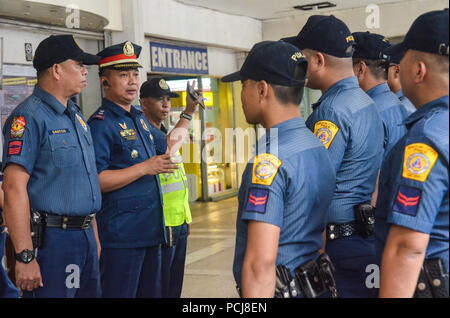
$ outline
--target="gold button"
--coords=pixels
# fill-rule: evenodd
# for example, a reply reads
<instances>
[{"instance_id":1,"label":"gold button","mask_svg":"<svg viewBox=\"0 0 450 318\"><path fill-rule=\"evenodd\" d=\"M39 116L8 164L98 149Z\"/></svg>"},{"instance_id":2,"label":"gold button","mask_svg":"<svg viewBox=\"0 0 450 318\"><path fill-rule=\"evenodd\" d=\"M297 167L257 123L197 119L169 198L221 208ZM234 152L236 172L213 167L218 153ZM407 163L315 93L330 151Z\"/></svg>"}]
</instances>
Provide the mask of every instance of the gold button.
<instances>
[{"instance_id":1,"label":"gold button","mask_svg":"<svg viewBox=\"0 0 450 318\"><path fill-rule=\"evenodd\" d=\"M68 217L64 217L63 220L64 223L67 223L68 221Z\"/></svg>"},{"instance_id":2,"label":"gold button","mask_svg":"<svg viewBox=\"0 0 450 318\"><path fill-rule=\"evenodd\" d=\"M67 229L67 224L64 223L62 226L63 229Z\"/></svg>"},{"instance_id":3,"label":"gold button","mask_svg":"<svg viewBox=\"0 0 450 318\"><path fill-rule=\"evenodd\" d=\"M421 282L421 283L418 284L418 288L421 292L422 291L426 289L426 285L425 284Z\"/></svg>"},{"instance_id":4,"label":"gold button","mask_svg":"<svg viewBox=\"0 0 450 318\"><path fill-rule=\"evenodd\" d=\"M433 280L433 284L435 287L439 287L441 285L441 281L439 279L435 279Z\"/></svg>"},{"instance_id":5,"label":"gold button","mask_svg":"<svg viewBox=\"0 0 450 318\"><path fill-rule=\"evenodd\" d=\"M330 236L330 239L332 239L332 241L335 237L334 233L333 235L332 233Z\"/></svg>"}]
</instances>

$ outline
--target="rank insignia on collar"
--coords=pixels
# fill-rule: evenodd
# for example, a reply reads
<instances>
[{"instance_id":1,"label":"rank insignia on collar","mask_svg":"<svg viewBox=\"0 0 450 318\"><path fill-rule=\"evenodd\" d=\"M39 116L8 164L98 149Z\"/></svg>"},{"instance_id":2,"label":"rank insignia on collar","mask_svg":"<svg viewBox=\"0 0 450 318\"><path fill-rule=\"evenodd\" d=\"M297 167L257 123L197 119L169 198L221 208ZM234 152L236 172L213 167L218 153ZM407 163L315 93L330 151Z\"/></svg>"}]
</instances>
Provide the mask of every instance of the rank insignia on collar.
<instances>
[{"instance_id":1,"label":"rank insignia on collar","mask_svg":"<svg viewBox=\"0 0 450 318\"><path fill-rule=\"evenodd\" d=\"M23 135L25 131L26 121L24 116L20 116L18 117L14 117L12 123L10 133L10 137L13 138L21 138Z\"/></svg>"},{"instance_id":2,"label":"rank insignia on collar","mask_svg":"<svg viewBox=\"0 0 450 318\"><path fill-rule=\"evenodd\" d=\"M127 128L127 126L125 122L123 124L119 123L118 123L120 127L124 130L128 129Z\"/></svg>"},{"instance_id":3,"label":"rank insignia on collar","mask_svg":"<svg viewBox=\"0 0 450 318\"><path fill-rule=\"evenodd\" d=\"M428 176L438 157L438 153L431 147L426 144L422 143L414 143L406 146L404 156L403 168L402 177L422 182L425 182Z\"/></svg>"},{"instance_id":4,"label":"rank insignia on collar","mask_svg":"<svg viewBox=\"0 0 450 318\"><path fill-rule=\"evenodd\" d=\"M254 161L253 165L252 174L252 184L258 184L270 186L272 183L278 171L278 169L282 163L275 155L269 153L265 153L257 156Z\"/></svg>"},{"instance_id":5,"label":"rank insignia on collar","mask_svg":"<svg viewBox=\"0 0 450 318\"><path fill-rule=\"evenodd\" d=\"M85 131L87 132L88 130L86 123L85 123L81 117L81 115L80 117L77 113L76 116L76 117Z\"/></svg>"},{"instance_id":6,"label":"rank insignia on collar","mask_svg":"<svg viewBox=\"0 0 450 318\"><path fill-rule=\"evenodd\" d=\"M141 124L145 131L146 130L148 133L149 131L149 129L146 124L143 118L141 118L140 121Z\"/></svg>"}]
</instances>

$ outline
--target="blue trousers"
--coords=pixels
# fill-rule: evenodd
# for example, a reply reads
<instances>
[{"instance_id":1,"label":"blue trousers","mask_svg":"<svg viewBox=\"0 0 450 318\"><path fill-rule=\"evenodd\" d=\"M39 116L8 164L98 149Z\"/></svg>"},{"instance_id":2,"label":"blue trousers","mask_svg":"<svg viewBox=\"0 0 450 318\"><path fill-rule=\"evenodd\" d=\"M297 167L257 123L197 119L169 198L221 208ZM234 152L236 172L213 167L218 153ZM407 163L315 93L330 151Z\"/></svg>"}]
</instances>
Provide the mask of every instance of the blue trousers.
<instances>
[{"instance_id":1,"label":"blue trousers","mask_svg":"<svg viewBox=\"0 0 450 318\"><path fill-rule=\"evenodd\" d=\"M19 292L18 290L13 284L7 275L7 274L1 263L2 260L4 255L6 237L6 233L3 233L3 227L0 227L0 298L18 298L19 296Z\"/></svg>"},{"instance_id":2,"label":"blue trousers","mask_svg":"<svg viewBox=\"0 0 450 318\"><path fill-rule=\"evenodd\" d=\"M354 235L349 237L339 239L332 241L327 241L326 246L326 252L330 257L335 267L335 278L339 297L344 298L372 298L377 297L378 289L374 288L368 288L366 285L366 280L369 274L366 271L366 267L371 264L378 264L375 255L374 243L373 236L365 239L358 235Z\"/></svg>"},{"instance_id":3,"label":"blue trousers","mask_svg":"<svg viewBox=\"0 0 450 318\"><path fill-rule=\"evenodd\" d=\"M176 244L172 247L162 246L162 297L167 298L180 298L181 295L183 282L187 243L187 224L185 223L182 225L173 227L173 233Z\"/></svg>"},{"instance_id":4,"label":"blue trousers","mask_svg":"<svg viewBox=\"0 0 450 318\"><path fill-rule=\"evenodd\" d=\"M37 260L40 267L43 283L44 286L36 289L31 292L23 291L23 298L96 298L101 296L99 264L98 259L97 246L93 229L91 225L88 230L48 228L45 231L43 246L37 250Z\"/></svg>"},{"instance_id":5,"label":"blue trousers","mask_svg":"<svg viewBox=\"0 0 450 318\"><path fill-rule=\"evenodd\" d=\"M102 290L102 294L104 298L162 298L161 277L161 246L154 247L138 248L106 248L102 249L100 260L100 266Z\"/></svg>"}]
</instances>

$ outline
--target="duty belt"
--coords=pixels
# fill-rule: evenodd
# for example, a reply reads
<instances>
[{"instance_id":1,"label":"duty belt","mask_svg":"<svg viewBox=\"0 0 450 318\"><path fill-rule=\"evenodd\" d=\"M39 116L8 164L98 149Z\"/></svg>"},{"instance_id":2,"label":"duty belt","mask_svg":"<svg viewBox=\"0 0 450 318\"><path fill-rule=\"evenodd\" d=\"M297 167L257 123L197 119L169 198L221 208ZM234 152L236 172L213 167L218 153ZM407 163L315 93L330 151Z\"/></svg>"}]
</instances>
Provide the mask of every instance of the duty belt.
<instances>
[{"instance_id":1,"label":"duty belt","mask_svg":"<svg viewBox=\"0 0 450 318\"><path fill-rule=\"evenodd\" d=\"M60 228L65 229L80 229L84 230L88 229L94 218L96 214L91 214L87 216L61 216L57 215L45 214L45 223L46 227Z\"/></svg>"},{"instance_id":2,"label":"duty belt","mask_svg":"<svg viewBox=\"0 0 450 318\"><path fill-rule=\"evenodd\" d=\"M326 230L327 240L335 240L340 238L347 237L351 236L355 234L359 234L359 229L358 231L357 223L354 221L352 222L340 224L336 224L332 223L328 224Z\"/></svg>"}]
</instances>

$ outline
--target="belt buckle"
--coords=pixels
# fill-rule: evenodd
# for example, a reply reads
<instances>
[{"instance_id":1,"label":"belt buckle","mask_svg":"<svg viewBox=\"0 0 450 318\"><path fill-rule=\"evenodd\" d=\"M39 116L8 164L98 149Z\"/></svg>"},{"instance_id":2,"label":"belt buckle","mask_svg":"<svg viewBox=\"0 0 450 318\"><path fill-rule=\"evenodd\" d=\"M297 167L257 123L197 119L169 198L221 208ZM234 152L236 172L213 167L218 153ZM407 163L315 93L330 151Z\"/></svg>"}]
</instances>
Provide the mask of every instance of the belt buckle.
<instances>
[{"instance_id":1,"label":"belt buckle","mask_svg":"<svg viewBox=\"0 0 450 318\"><path fill-rule=\"evenodd\" d=\"M87 216L86 216L81 227L82 230L84 230L88 229L94 216L95 216L95 214L91 214Z\"/></svg>"}]
</instances>

